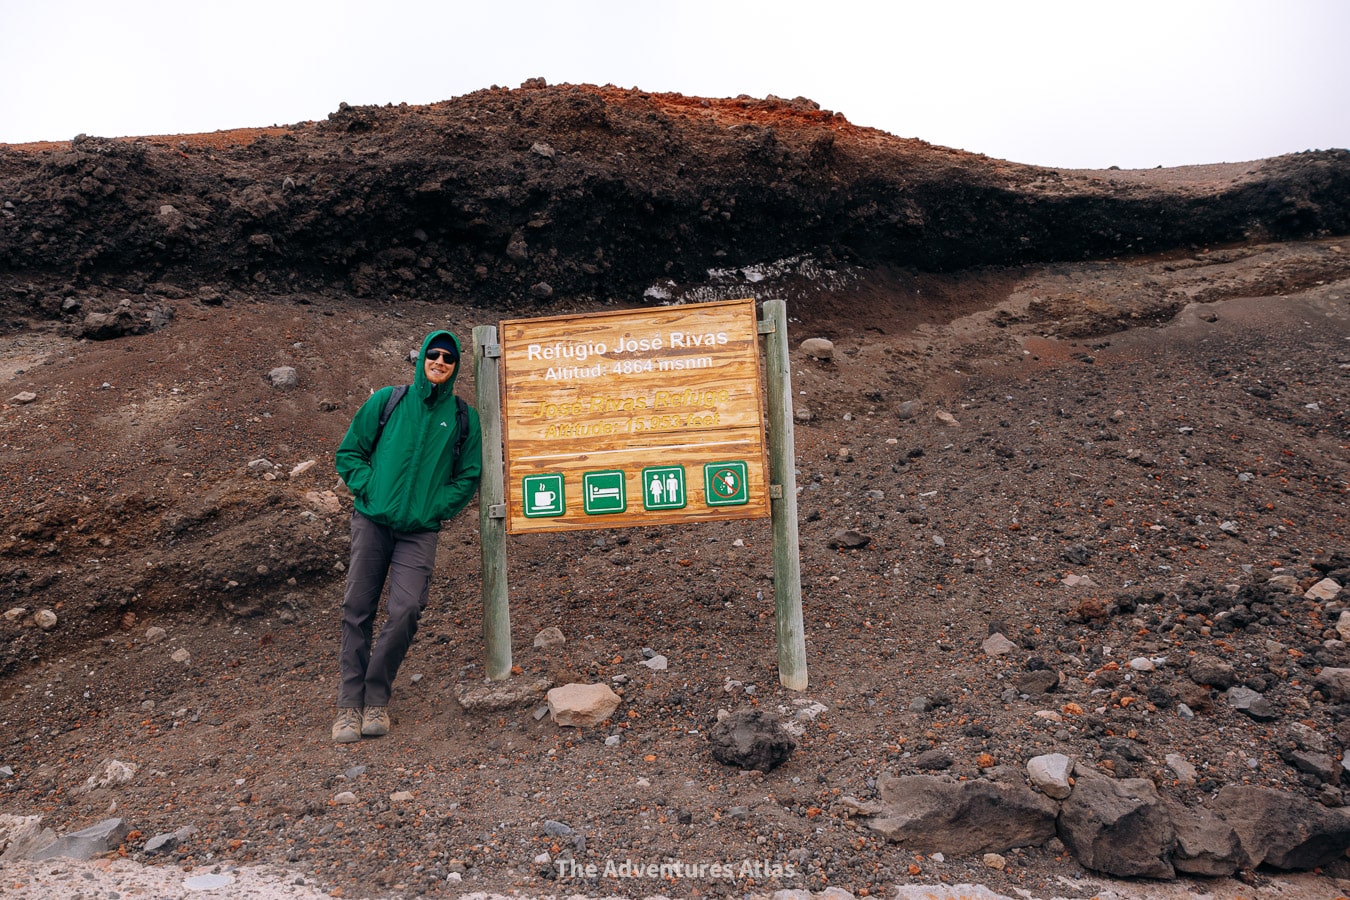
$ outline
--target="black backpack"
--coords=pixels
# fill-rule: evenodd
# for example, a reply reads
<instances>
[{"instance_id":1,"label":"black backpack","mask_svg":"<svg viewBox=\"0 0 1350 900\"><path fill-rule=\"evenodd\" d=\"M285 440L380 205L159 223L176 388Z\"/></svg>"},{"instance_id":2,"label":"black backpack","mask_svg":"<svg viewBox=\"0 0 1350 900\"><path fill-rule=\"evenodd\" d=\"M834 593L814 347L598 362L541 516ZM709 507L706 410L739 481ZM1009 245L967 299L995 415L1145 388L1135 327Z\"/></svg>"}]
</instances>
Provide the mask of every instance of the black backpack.
<instances>
[{"instance_id":1,"label":"black backpack","mask_svg":"<svg viewBox=\"0 0 1350 900\"><path fill-rule=\"evenodd\" d=\"M371 445L371 456L394 409L409 391L409 385L396 385L381 411L376 432ZM452 469L457 463L467 438L468 424L468 405L460 396L455 395L457 414L457 434L453 450Z\"/></svg>"}]
</instances>

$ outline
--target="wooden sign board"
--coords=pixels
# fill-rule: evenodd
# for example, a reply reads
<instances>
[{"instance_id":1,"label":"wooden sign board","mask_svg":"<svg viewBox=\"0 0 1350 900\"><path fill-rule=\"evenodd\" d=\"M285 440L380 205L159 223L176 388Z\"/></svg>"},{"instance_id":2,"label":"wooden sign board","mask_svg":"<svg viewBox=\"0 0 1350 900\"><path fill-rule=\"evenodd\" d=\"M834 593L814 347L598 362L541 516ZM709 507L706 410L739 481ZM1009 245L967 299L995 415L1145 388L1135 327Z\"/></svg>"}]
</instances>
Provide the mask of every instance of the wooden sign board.
<instances>
[{"instance_id":1,"label":"wooden sign board","mask_svg":"<svg viewBox=\"0 0 1350 900\"><path fill-rule=\"evenodd\" d=\"M726 302L504 321L500 327L507 530L511 533L576 530L766 517L770 516L757 321L754 299Z\"/></svg>"}]
</instances>

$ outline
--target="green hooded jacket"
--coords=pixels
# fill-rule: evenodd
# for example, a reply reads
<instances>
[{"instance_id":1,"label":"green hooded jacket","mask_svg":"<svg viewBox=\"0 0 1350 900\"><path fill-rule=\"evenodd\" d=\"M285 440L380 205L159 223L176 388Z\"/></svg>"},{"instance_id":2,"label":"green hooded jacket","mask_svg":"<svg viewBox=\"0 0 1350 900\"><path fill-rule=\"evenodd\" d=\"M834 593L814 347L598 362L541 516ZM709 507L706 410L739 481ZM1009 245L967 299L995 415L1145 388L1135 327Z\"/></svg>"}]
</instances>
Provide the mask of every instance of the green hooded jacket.
<instances>
[{"instance_id":1,"label":"green hooded jacket","mask_svg":"<svg viewBox=\"0 0 1350 900\"><path fill-rule=\"evenodd\" d=\"M433 385L425 374L426 351L434 339L446 335L460 348L460 340L448 331L434 331L425 338L418 358L413 384L401 402L396 406L376 444L379 417L394 387L378 389L357 411L335 457L336 470L354 496L356 509L371 520L401 532L436 531L469 503L478 487L481 471L481 432L478 412L468 408L468 434L459 458L452 460L459 425L453 388L463 365L463 354L451 378L441 386Z\"/></svg>"}]
</instances>

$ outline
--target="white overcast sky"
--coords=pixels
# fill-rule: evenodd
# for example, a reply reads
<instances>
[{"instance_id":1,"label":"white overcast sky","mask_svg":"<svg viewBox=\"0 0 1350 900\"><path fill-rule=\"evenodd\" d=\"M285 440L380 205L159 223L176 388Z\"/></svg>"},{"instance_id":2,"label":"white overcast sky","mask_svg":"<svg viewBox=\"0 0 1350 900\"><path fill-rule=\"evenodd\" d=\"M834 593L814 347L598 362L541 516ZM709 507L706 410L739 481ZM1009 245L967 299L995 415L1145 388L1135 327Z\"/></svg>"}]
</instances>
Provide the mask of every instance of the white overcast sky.
<instances>
[{"instance_id":1,"label":"white overcast sky","mask_svg":"<svg viewBox=\"0 0 1350 900\"><path fill-rule=\"evenodd\" d=\"M538 76L551 83L595 83L704 96L806 96L861 125L1004 159L1050 166L1139 168L1249 160L1309 149L1350 148L1350 0L1055 0L925 0L916 3L881 0L686 0L477 0L0 0L0 142L186 133L322 119L340 104L428 103Z\"/></svg>"}]
</instances>

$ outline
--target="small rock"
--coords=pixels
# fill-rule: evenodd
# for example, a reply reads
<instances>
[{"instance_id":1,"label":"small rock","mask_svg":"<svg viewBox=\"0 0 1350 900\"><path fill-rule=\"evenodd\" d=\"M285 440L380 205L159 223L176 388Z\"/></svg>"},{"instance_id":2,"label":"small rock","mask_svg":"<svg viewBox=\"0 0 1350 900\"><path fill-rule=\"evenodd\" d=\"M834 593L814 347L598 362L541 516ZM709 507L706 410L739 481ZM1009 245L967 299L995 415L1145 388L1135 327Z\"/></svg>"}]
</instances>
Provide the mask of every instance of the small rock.
<instances>
[{"instance_id":1,"label":"small rock","mask_svg":"<svg viewBox=\"0 0 1350 900\"><path fill-rule=\"evenodd\" d=\"M146 643L158 643L166 638L167 632L163 627L153 626L147 629L145 636Z\"/></svg>"},{"instance_id":2,"label":"small rock","mask_svg":"<svg viewBox=\"0 0 1350 900\"><path fill-rule=\"evenodd\" d=\"M16 621L26 615L28 611L27 608L21 607L12 607L3 614L6 621Z\"/></svg>"},{"instance_id":3,"label":"small rock","mask_svg":"<svg viewBox=\"0 0 1350 900\"><path fill-rule=\"evenodd\" d=\"M295 368L288 366L283 366L274 368L268 372L268 377L273 387L281 389L289 389L297 386L299 382L298 374Z\"/></svg>"},{"instance_id":4,"label":"small rock","mask_svg":"<svg viewBox=\"0 0 1350 900\"><path fill-rule=\"evenodd\" d=\"M824 361L833 359L833 343L826 338L810 338L803 341L799 346L800 351L810 357Z\"/></svg>"},{"instance_id":5,"label":"small rock","mask_svg":"<svg viewBox=\"0 0 1350 900\"><path fill-rule=\"evenodd\" d=\"M34 623L43 631L51 631L58 624L58 618L52 609L43 609L34 614Z\"/></svg>"},{"instance_id":6,"label":"small rock","mask_svg":"<svg viewBox=\"0 0 1350 900\"><path fill-rule=\"evenodd\" d=\"M953 415L944 410L940 410L935 413L935 419L940 423L949 427L959 427L959 422Z\"/></svg>"},{"instance_id":7,"label":"small rock","mask_svg":"<svg viewBox=\"0 0 1350 900\"><path fill-rule=\"evenodd\" d=\"M1178 780L1183 787L1191 787L1195 785L1197 778L1197 770L1190 762L1178 754L1173 753L1166 756L1165 761L1167 766L1176 775Z\"/></svg>"},{"instance_id":8,"label":"small rock","mask_svg":"<svg viewBox=\"0 0 1350 900\"><path fill-rule=\"evenodd\" d=\"M549 690L546 695L553 723L564 726L588 727L599 724L609 718L621 702L620 697L605 684L581 684L573 683Z\"/></svg>"},{"instance_id":9,"label":"small rock","mask_svg":"<svg viewBox=\"0 0 1350 900\"><path fill-rule=\"evenodd\" d=\"M305 494L305 501L314 509L325 514L336 514L342 512L342 504L336 493L330 490L323 491L310 491Z\"/></svg>"},{"instance_id":10,"label":"small rock","mask_svg":"<svg viewBox=\"0 0 1350 900\"><path fill-rule=\"evenodd\" d=\"M1140 657L1130 660L1129 667L1133 670L1139 672L1151 672L1156 669L1156 665L1151 659L1144 657Z\"/></svg>"},{"instance_id":11,"label":"small rock","mask_svg":"<svg viewBox=\"0 0 1350 900\"><path fill-rule=\"evenodd\" d=\"M872 540L871 536L853 529L839 529L832 536L828 545L831 549L860 549L869 545Z\"/></svg>"},{"instance_id":12,"label":"small rock","mask_svg":"<svg viewBox=\"0 0 1350 900\"><path fill-rule=\"evenodd\" d=\"M995 853L985 853L982 858L983 864L988 868L1001 871L1006 868L1006 859L1002 855Z\"/></svg>"},{"instance_id":13,"label":"small rock","mask_svg":"<svg viewBox=\"0 0 1350 900\"><path fill-rule=\"evenodd\" d=\"M735 712L722 719L708 732L709 743L713 758L725 765L768 772L787 761L798 746L777 716L759 709L749 709Z\"/></svg>"},{"instance_id":14,"label":"small rock","mask_svg":"<svg viewBox=\"0 0 1350 900\"><path fill-rule=\"evenodd\" d=\"M1017 650L1017 645L1001 633L995 633L984 640L981 646L984 653L989 656L994 657L1002 656Z\"/></svg>"},{"instance_id":15,"label":"small rock","mask_svg":"<svg viewBox=\"0 0 1350 900\"><path fill-rule=\"evenodd\" d=\"M295 466L289 473L289 477L293 479L298 477L311 469L318 464L316 460L307 460Z\"/></svg>"},{"instance_id":16,"label":"small rock","mask_svg":"<svg viewBox=\"0 0 1350 900\"><path fill-rule=\"evenodd\" d=\"M1312 586L1304 595L1306 599L1322 601L1329 601L1335 599L1342 589L1342 585L1330 578L1325 578Z\"/></svg>"},{"instance_id":17,"label":"small rock","mask_svg":"<svg viewBox=\"0 0 1350 900\"><path fill-rule=\"evenodd\" d=\"M191 660L191 653L185 648L180 648L171 653L171 658L174 662L187 663Z\"/></svg>"},{"instance_id":18,"label":"small rock","mask_svg":"<svg viewBox=\"0 0 1350 900\"><path fill-rule=\"evenodd\" d=\"M668 662L667 657L659 654L651 658L643 661L641 665L655 671L666 671L668 668Z\"/></svg>"},{"instance_id":19,"label":"small rock","mask_svg":"<svg viewBox=\"0 0 1350 900\"><path fill-rule=\"evenodd\" d=\"M566 641L563 632L557 627L551 626L540 631L535 637L533 643L534 648L539 649L548 649L555 647L564 645Z\"/></svg>"},{"instance_id":20,"label":"small rock","mask_svg":"<svg viewBox=\"0 0 1350 900\"><path fill-rule=\"evenodd\" d=\"M37 398L36 394L29 391L25 391L17 394L10 399L10 402L17 405L26 405L34 402Z\"/></svg>"},{"instance_id":21,"label":"small rock","mask_svg":"<svg viewBox=\"0 0 1350 900\"><path fill-rule=\"evenodd\" d=\"M390 794L390 801L396 803L404 803L414 801L414 797L413 793L406 791L397 791Z\"/></svg>"},{"instance_id":22,"label":"small rock","mask_svg":"<svg viewBox=\"0 0 1350 900\"><path fill-rule=\"evenodd\" d=\"M531 147L531 152L541 157L552 160L556 158L556 151L550 144L543 142L535 142Z\"/></svg>"},{"instance_id":23,"label":"small rock","mask_svg":"<svg viewBox=\"0 0 1350 900\"><path fill-rule=\"evenodd\" d=\"M343 791L335 795L332 802L337 805L350 805L357 803L357 798L353 791Z\"/></svg>"},{"instance_id":24,"label":"small rock","mask_svg":"<svg viewBox=\"0 0 1350 900\"><path fill-rule=\"evenodd\" d=\"M920 400L908 400L899 404L896 411L897 418L903 421L912 419L918 416L923 410L923 402Z\"/></svg>"},{"instance_id":25,"label":"small rock","mask_svg":"<svg viewBox=\"0 0 1350 900\"><path fill-rule=\"evenodd\" d=\"M1060 800L1067 798L1073 790L1070 780L1074 764L1072 758L1063 754L1055 753L1034 757L1027 762L1028 778L1035 787L1053 799Z\"/></svg>"},{"instance_id":26,"label":"small rock","mask_svg":"<svg viewBox=\"0 0 1350 900\"><path fill-rule=\"evenodd\" d=\"M1225 693L1225 698L1229 706L1241 712L1258 721L1271 721L1279 718L1279 714L1265 697L1257 691L1241 686L1235 686L1228 689Z\"/></svg>"}]
</instances>

